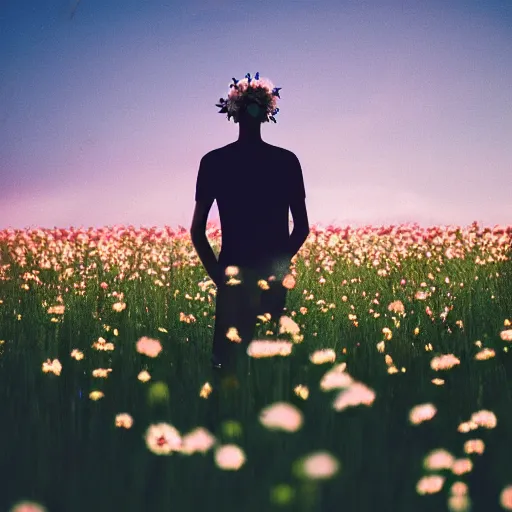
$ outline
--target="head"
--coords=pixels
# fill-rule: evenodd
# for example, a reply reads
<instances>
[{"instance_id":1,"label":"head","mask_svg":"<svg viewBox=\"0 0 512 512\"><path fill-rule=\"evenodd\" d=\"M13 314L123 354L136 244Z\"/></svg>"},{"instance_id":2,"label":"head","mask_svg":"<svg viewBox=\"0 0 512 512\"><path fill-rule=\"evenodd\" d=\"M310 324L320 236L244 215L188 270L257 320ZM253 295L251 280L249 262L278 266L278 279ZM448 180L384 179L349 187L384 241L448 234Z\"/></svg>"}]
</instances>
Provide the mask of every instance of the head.
<instances>
[{"instance_id":1,"label":"head","mask_svg":"<svg viewBox=\"0 0 512 512\"><path fill-rule=\"evenodd\" d=\"M267 117L265 109L255 102L250 102L245 108L241 108L238 117L239 118L234 121L239 123L242 127L243 126L251 127L260 125L265 122Z\"/></svg>"},{"instance_id":2,"label":"head","mask_svg":"<svg viewBox=\"0 0 512 512\"><path fill-rule=\"evenodd\" d=\"M261 124L269 121L276 123L275 116L279 111L276 105L276 98L280 98L279 92L282 87L274 87L271 81L265 78L260 79L258 71L252 81L249 73L245 75L245 79L239 80L232 78L233 82L230 86L230 90L227 99L220 98L218 103L214 105L222 109L218 112L222 114L227 114L228 122L232 117L235 124L240 123L244 129L251 129L254 127L261 127Z\"/></svg>"}]
</instances>

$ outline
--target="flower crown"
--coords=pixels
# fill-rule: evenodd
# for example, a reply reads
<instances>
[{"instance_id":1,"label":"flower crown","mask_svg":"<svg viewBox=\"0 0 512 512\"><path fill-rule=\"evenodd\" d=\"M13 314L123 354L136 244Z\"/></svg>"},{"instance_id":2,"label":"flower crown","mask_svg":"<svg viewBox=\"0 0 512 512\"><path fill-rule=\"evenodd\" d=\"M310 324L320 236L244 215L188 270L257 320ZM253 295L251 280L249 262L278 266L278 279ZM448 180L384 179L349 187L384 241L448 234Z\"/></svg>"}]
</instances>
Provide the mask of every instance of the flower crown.
<instances>
[{"instance_id":1,"label":"flower crown","mask_svg":"<svg viewBox=\"0 0 512 512\"><path fill-rule=\"evenodd\" d=\"M279 111L276 98L280 98L279 91L282 87L274 87L270 81L264 78L259 79L259 72L257 72L253 80L248 72L243 80L232 79L234 83L230 84L230 89L227 100L220 98L220 103L215 105L222 109L217 113L227 113L228 122L232 116L237 123L240 111L246 107L250 103L257 103L266 112L266 118L261 122L269 122L269 120L277 123L274 117Z\"/></svg>"}]
</instances>

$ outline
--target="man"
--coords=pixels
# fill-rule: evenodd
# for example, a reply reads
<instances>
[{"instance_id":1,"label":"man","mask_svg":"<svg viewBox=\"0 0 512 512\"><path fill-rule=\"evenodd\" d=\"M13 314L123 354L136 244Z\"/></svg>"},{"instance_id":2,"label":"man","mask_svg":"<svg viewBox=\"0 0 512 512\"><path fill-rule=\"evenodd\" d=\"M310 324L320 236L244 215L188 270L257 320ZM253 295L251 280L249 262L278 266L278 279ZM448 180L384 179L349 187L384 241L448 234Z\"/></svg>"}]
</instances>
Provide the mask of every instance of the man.
<instances>
[{"instance_id":1,"label":"man","mask_svg":"<svg viewBox=\"0 0 512 512\"><path fill-rule=\"evenodd\" d=\"M237 141L208 153L201 159L196 186L195 207L191 228L192 242L207 272L217 286L215 327L213 345L212 364L214 368L222 368L233 363L233 350L242 345L244 351L254 335L258 315L270 312L272 321L276 323L284 310L287 290L281 283L289 268L291 260L303 244L309 234L309 225L305 202L305 191L301 166L295 154L287 150L268 144L261 139L261 123L265 122L266 112L258 103L248 103L233 116L239 124L239 136ZM215 199L218 205L222 235L222 246L218 262L205 234L208 214ZM228 285L225 272L229 266L236 266L239 273L233 277L242 282L237 285ZM236 327L239 341L231 341L226 335L230 327ZM289 208L293 216L294 226L291 237L289 233ZM263 291L258 285L259 279L265 279L270 287Z\"/></svg>"}]
</instances>

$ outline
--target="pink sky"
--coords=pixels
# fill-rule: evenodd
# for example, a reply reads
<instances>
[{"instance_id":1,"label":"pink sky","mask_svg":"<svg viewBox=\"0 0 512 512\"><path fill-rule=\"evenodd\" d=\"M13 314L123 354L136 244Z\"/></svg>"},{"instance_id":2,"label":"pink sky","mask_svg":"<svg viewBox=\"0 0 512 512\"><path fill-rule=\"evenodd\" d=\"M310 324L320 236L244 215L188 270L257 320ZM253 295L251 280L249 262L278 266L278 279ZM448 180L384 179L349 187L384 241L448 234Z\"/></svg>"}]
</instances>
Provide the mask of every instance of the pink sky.
<instances>
[{"instance_id":1,"label":"pink sky","mask_svg":"<svg viewBox=\"0 0 512 512\"><path fill-rule=\"evenodd\" d=\"M512 8L503 2L490 2L484 7L477 2L431 3L428 8L396 4L343 5L333 1L319 2L314 9L309 3L288 1L278 6L264 0L258 9L248 3L235 9L232 3L191 1L176 10L160 2L142 7L135 0L107 5L98 1L82 0L72 20L57 1L54 7L13 3L4 8L0 42L7 49L1 86L0 121L4 133L0 140L0 228L95 226L122 224L190 227L199 160L206 152L237 139L238 127L217 112L216 102L226 96L231 79L258 72L282 89L276 124L262 126L262 139L295 152L302 164L310 223L353 225L417 222L421 224L510 224L512 220L512 103L509 92L512 81ZM271 12L262 29L261 12ZM219 214L214 204L209 220Z\"/></svg>"}]
</instances>

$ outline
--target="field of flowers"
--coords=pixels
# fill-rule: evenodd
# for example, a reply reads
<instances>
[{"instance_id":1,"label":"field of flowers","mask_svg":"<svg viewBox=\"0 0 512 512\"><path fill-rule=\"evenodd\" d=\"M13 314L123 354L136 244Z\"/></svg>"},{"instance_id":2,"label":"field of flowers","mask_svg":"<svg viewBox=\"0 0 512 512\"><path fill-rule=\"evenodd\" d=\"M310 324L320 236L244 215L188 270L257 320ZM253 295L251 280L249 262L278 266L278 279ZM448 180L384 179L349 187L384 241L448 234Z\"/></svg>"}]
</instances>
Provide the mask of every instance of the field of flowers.
<instances>
[{"instance_id":1,"label":"field of flowers","mask_svg":"<svg viewBox=\"0 0 512 512\"><path fill-rule=\"evenodd\" d=\"M210 368L216 288L203 269L186 229L132 227L0 230L0 462L1 476L0 509L12 512L151 511L333 511L473 511L512 510L512 290L512 226L482 227L475 223L469 226L313 227L305 244L292 261L285 314L276 325L262 315L255 338L245 349L248 371L227 375ZM220 248L221 230L210 222L207 234L217 255Z\"/></svg>"}]
</instances>

